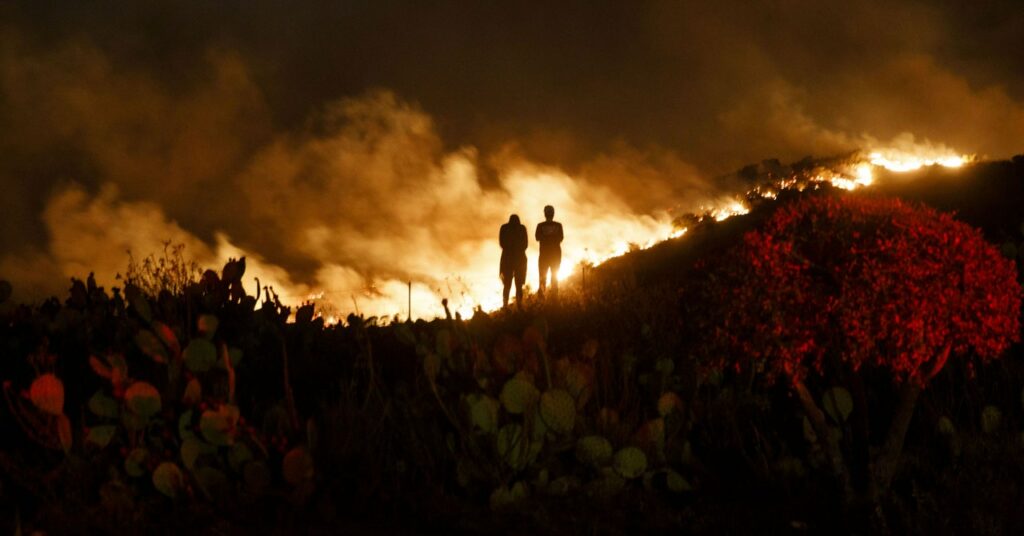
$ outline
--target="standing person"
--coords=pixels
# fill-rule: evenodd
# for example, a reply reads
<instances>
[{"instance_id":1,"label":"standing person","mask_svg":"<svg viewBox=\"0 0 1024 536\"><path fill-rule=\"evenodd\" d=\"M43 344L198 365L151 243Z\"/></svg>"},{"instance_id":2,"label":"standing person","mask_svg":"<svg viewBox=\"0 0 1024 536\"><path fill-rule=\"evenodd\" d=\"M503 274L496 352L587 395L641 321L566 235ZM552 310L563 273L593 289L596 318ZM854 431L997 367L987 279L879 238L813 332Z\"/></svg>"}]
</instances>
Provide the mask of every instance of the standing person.
<instances>
[{"instance_id":1,"label":"standing person","mask_svg":"<svg viewBox=\"0 0 1024 536\"><path fill-rule=\"evenodd\" d=\"M521 307L522 297L522 289L525 282L527 266L526 250L528 245L528 237L526 227L520 223L519 215L511 214L507 223L501 226L499 234L499 241L502 251L500 262L500 274L503 284L503 306L507 307L508 303L511 283L515 282L516 290L516 301Z\"/></svg>"},{"instance_id":2,"label":"standing person","mask_svg":"<svg viewBox=\"0 0 1024 536\"><path fill-rule=\"evenodd\" d=\"M553 292L557 293L558 285L557 278L561 260L561 252L560 245L563 239L563 231L562 224L553 220L554 214L554 208L549 205L544 207L545 221L537 225L535 236L540 245L539 264L540 279L539 284L539 293L543 294L546 287L549 269L551 274L550 281Z\"/></svg>"}]
</instances>

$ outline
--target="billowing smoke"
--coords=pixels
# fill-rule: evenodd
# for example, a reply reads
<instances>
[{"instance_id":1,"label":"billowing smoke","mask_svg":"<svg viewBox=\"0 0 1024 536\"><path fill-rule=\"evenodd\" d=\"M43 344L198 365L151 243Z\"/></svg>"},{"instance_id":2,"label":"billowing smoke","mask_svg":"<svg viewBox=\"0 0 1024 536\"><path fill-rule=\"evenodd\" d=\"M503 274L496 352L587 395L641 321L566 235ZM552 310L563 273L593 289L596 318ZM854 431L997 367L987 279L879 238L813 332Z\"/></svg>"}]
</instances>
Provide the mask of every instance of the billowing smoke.
<instances>
[{"instance_id":1,"label":"billowing smoke","mask_svg":"<svg viewBox=\"0 0 1024 536\"><path fill-rule=\"evenodd\" d=\"M286 4L254 0L242 12L231 2L112 10L87 2L54 7L44 3L0 7L0 183L0 277L14 281L17 300L35 300L66 288L68 277L95 273L106 286L126 267L128 249L138 256L160 251L165 240L186 245L185 253L208 267L246 254L250 272L294 304L315 295L344 311L403 316L411 281L414 317L439 314L441 297L462 311L499 302L497 228L515 212L532 228L550 203L566 228L566 263L596 258L672 233L670 212L708 206L736 191L720 177L748 163L770 158L787 161L877 147L954 149L991 157L1011 156L1024 138L1024 77L1019 55L1005 53L1023 47L1024 16L1011 1L990 3L983 12L909 2L788 2L753 6L745 2L648 2L619 7L570 2L530 8L453 1L397 7L390 3Z\"/></svg>"},{"instance_id":2,"label":"billowing smoke","mask_svg":"<svg viewBox=\"0 0 1024 536\"><path fill-rule=\"evenodd\" d=\"M499 304L497 227L515 212L528 224L540 222L543 205L553 204L567 229L566 268L589 256L605 256L632 242L643 242L672 232L668 211L638 215L621 196L599 180L574 179L559 169L535 164L509 154L502 156L494 185L482 183L475 149L468 147L446 153L428 115L383 90L355 99L346 99L329 105L307 130L277 136L253 154L249 163L218 189L226 198L205 194L200 184L192 189L194 208L221 214L223 226L209 243L170 218L156 201L125 200L114 182L105 182L94 196L77 183L66 184L50 197L42 213L49 241L49 251L30 260L38 265L19 274L14 257L4 261L12 278L34 290L48 289L44 284L95 271L100 283L113 284L113 275L124 270L127 252L159 252L164 241L185 245L186 253L201 263L213 266L243 254L249 258L248 284L253 292L253 277L273 286L286 302L297 303L314 296L340 310L387 316L406 312L410 281L416 314L432 316L441 312L440 299L449 298L455 310L466 313L478 305L489 309ZM240 232L243 239L235 245L229 233ZM629 166L623 161L610 168Z\"/></svg>"}]
</instances>

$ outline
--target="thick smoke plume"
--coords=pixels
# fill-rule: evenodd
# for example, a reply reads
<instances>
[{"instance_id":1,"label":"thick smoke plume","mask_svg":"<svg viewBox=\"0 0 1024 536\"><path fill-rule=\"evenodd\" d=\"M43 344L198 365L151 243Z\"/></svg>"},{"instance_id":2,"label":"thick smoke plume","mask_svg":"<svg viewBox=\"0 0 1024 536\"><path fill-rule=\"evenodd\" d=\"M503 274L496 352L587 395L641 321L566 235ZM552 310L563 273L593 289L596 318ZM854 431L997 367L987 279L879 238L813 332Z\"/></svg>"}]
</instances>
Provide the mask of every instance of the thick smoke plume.
<instances>
[{"instance_id":1,"label":"thick smoke plume","mask_svg":"<svg viewBox=\"0 0 1024 536\"><path fill-rule=\"evenodd\" d=\"M127 249L139 256L160 250L165 240L186 244L186 254L211 267L232 256L247 255L250 271L293 303L318 294L344 312L404 316L407 283L413 281L413 316L433 316L445 296L461 311L498 301L496 228L514 212L535 226L544 204L554 204L567 231L566 256L573 260L599 257L670 233L672 213L712 205L736 191L723 177L750 162L840 154L862 148L950 148L989 157L1011 156L1024 138L1024 64L1020 64L1024 17L1013 1L993 2L982 8L938 7L915 2L647 2L619 7L570 2L544 7L464 3L285 3L260 1L180 4L113 10L101 3L0 5L0 239L0 277L13 281L17 300L39 300L93 270L106 286L127 266Z\"/></svg>"}]
</instances>

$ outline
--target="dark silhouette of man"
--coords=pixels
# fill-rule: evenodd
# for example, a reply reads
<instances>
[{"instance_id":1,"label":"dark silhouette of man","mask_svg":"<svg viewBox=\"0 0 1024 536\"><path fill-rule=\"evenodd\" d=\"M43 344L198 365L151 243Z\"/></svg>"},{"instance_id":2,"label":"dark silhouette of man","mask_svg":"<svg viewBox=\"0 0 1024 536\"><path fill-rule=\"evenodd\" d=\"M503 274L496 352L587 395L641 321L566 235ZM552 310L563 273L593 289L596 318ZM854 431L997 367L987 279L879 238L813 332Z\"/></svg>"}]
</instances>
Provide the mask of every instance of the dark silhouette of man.
<instances>
[{"instance_id":1,"label":"dark silhouette of man","mask_svg":"<svg viewBox=\"0 0 1024 536\"><path fill-rule=\"evenodd\" d=\"M521 305L522 299L522 289L525 282L527 266L526 250L528 245L528 234L525 226L521 224L518 215L511 214L507 223L501 226L499 234L499 242L502 249L500 264L500 274L503 284L503 306L507 307L509 298L510 288L514 280L516 288L516 302Z\"/></svg>"},{"instance_id":2,"label":"dark silhouette of man","mask_svg":"<svg viewBox=\"0 0 1024 536\"><path fill-rule=\"evenodd\" d=\"M540 247L539 262L540 279L539 284L539 293L543 294L546 287L549 270L551 275L551 288L556 294L558 287L558 272L560 267L561 257L560 245L563 239L563 231L562 224L553 220L554 216L554 208L549 205L544 207L545 221L537 225L535 235Z\"/></svg>"}]
</instances>

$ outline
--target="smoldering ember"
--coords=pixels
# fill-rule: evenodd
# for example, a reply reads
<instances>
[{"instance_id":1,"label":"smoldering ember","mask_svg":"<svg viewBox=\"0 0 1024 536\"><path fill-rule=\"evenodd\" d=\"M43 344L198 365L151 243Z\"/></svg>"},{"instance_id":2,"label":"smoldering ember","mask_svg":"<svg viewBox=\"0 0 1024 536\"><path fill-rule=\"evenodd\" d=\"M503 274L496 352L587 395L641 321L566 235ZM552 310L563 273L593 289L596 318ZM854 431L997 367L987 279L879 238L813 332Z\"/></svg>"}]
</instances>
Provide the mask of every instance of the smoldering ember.
<instances>
[{"instance_id":1,"label":"smoldering ember","mask_svg":"<svg viewBox=\"0 0 1024 536\"><path fill-rule=\"evenodd\" d=\"M712 534L1024 534L1024 350L1020 343L1024 252L1024 63L1024 14L1013 0L958 5L927 1L643 2L200 2L152 3L89 1L0 3L0 422L0 530L23 534L221 533Z\"/></svg>"}]
</instances>

